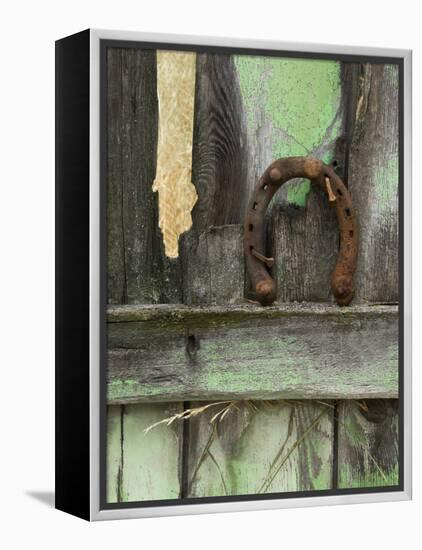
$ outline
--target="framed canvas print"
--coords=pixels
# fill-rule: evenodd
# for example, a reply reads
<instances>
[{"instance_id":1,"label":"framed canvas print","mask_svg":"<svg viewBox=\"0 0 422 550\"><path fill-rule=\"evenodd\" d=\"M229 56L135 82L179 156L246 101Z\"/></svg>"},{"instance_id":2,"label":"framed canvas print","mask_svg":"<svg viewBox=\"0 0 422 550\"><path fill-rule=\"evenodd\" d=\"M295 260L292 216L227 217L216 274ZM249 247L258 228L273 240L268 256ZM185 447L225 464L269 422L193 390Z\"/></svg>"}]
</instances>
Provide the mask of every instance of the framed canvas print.
<instances>
[{"instance_id":1,"label":"framed canvas print","mask_svg":"<svg viewBox=\"0 0 422 550\"><path fill-rule=\"evenodd\" d=\"M90 520L408 499L411 495L411 318L410 261L411 51L88 30L56 42L56 507Z\"/></svg>"}]
</instances>

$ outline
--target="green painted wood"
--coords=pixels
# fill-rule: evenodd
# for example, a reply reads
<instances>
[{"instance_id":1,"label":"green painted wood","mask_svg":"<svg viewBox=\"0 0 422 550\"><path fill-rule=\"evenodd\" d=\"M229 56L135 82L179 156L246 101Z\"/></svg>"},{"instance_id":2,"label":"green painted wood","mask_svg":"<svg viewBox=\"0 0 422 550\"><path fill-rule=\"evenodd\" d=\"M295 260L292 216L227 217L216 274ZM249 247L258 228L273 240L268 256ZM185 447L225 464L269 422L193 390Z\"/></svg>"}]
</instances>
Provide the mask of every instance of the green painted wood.
<instances>
[{"instance_id":1,"label":"green painted wood","mask_svg":"<svg viewBox=\"0 0 422 550\"><path fill-rule=\"evenodd\" d=\"M243 495L276 492L329 489L332 483L333 410L332 406L307 402L274 402L234 403L222 419L211 424L212 417L225 405L215 406L190 420L189 431L190 435L188 453L189 474L187 486L187 496Z\"/></svg>"},{"instance_id":2,"label":"green painted wood","mask_svg":"<svg viewBox=\"0 0 422 550\"><path fill-rule=\"evenodd\" d=\"M349 164L349 187L360 221L360 230L358 268L356 276L356 302L376 301L393 302L398 301L399 254L398 249L398 213L399 145L398 96L399 92L398 77L398 67L393 65L364 64L360 68L360 75Z\"/></svg>"},{"instance_id":3,"label":"green painted wood","mask_svg":"<svg viewBox=\"0 0 422 550\"><path fill-rule=\"evenodd\" d=\"M120 490L121 492L122 468L122 422L123 406L109 406L107 412L107 430L106 434L107 442L106 469L106 498L107 502L119 502L121 499Z\"/></svg>"},{"instance_id":4,"label":"green painted wood","mask_svg":"<svg viewBox=\"0 0 422 550\"><path fill-rule=\"evenodd\" d=\"M398 400L367 400L363 402L346 401L339 404L338 413L338 487L343 488L393 486L399 484L399 435L398 431L399 419Z\"/></svg>"},{"instance_id":5,"label":"green painted wood","mask_svg":"<svg viewBox=\"0 0 422 550\"><path fill-rule=\"evenodd\" d=\"M341 176L345 163L344 135L346 126L346 110L347 100L343 86L341 64L333 61L236 56L236 63L248 124L249 167L248 180L249 195L265 168L275 159L288 156L316 156L329 164L333 161ZM315 189L308 180L297 179L284 185L269 205L267 249L266 254L275 258L275 264L272 271L277 283L279 300L283 302L294 301L332 301L330 286L330 277L335 265L338 249L338 226L334 211L330 208L322 191Z\"/></svg>"},{"instance_id":6,"label":"green painted wood","mask_svg":"<svg viewBox=\"0 0 422 550\"><path fill-rule=\"evenodd\" d=\"M124 502L163 499L175 499L180 497L180 473L181 469L180 458L180 449L183 426L177 423L170 428L160 426L145 434L144 430L153 424L165 418L183 410L181 404L128 405L124 407L122 430L122 471L120 493L120 500Z\"/></svg>"},{"instance_id":7,"label":"green painted wood","mask_svg":"<svg viewBox=\"0 0 422 550\"><path fill-rule=\"evenodd\" d=\"M249 151L249 193L267 166L275 159L287 156L316 156L328 163L332 162L336 143L342 125L341 80L341 64L334 61L311 60L252 56L234 56L247 122L247 135ZM304 208L310 187L309 182L298 180L286 186L284 193L275 200Z\"/></svg>"},{"instance_id":8,"label":"green painted wood","mask_svg":"<svg viewBox=\"0 0 422 550\"><path fill-rule=\"evenodd\" d=\"M185 306L115 307L109 309L109 322L108 399L114 403L166 400L274 399L396 397L398 389L398 312L396 306L359 306L344 308L336 306L315 304L306 306L283 305L264 308L254 305L194 308Z\"/></svg>"}]
</instances>

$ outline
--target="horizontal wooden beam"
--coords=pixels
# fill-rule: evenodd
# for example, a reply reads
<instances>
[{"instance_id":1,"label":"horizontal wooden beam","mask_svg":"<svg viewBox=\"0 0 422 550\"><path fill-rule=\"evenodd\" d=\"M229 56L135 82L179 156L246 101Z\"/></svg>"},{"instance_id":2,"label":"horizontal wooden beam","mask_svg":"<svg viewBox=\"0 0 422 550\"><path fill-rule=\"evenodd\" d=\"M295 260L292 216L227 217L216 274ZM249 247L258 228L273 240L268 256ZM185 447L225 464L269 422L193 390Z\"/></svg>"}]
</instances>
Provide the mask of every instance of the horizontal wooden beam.
<instances>
[{"instance_id":1,"label":"horizontal wooden beam","mask_svg":"<svg viewBox=\"0 0 422 550\"><path fill-rule=\"evenodd\" d=\"M341 399L394 398L398 397L398 306L374 305L356 306L345 308L323 304L286 304L265 308L253 305L200 307L166 304L146 306L110 306L108 310L108 403L113 404L135 402L243 399Z\"/></svg>"}]
</instances>

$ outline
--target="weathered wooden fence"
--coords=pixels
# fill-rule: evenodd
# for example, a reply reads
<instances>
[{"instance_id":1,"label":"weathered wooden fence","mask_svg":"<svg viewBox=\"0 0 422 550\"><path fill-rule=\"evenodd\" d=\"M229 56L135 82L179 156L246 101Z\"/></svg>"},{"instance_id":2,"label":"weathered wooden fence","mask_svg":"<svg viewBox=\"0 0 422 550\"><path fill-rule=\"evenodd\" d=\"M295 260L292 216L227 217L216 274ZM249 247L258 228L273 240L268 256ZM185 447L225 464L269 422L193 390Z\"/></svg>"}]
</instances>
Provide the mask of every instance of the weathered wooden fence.
<instances>
[{"instance_id":1,"label":"weathered wooden fence","mask_svg":"<svg viewBox=\"0 0 422 550\"><path fill-rule=\"evenodd\" d=\"M190 53L197 75L179 65L180 77L172 82L170 97L187 111L180 119L189 133L189 108L192 112L193 142L184 158L192 158L192 179L198 198L192 212L192 228L180 236L178 257L169 258L164 247L158 194L151 189L156 178L178 168L174 148L166 153L162 135L177 117L167 109L162 79L169 78L166 68L177 52L164 56L157 74L157 53L150 49L112 48L108 49L108 177L107 181L108 363L107 498L109 502L357 487L390 486L398 483L398 169L398 70L394 65L337 63L333 61ZM306 181L289 182L276 196L268 215L267 248L275 258L274 272L279 294L277 305L265 309L247 302L248 290L242 251L242 221L250 191L271 160L292 155L314 155L333 165L350 190L360 221L360 247L355 300L350 308L337 308L330 294L329 280L338 252L338 225L322 194ZM188 408L215 403L192 419L158 426L145 434L146 428ZM221 421L210 422L223 406L227 411ZM194 102L183 96L192 90ZM172 212L171 198L166 207Z\"/></svg>"}]
</instances>

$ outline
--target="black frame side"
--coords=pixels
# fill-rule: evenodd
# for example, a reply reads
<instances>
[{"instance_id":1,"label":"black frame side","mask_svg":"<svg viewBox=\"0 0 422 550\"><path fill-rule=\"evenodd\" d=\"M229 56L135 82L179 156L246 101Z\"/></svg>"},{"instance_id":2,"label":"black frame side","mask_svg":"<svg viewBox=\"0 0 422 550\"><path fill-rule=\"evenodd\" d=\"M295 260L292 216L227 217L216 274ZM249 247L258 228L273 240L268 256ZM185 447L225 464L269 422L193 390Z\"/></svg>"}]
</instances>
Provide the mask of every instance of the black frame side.
<instances>
[{"instance_id":1,"label":"black frame side","mask_svg":"<svg viewBox=\"0 0 422 550\"><path fill-rule=\"evenodd\" d=\"M90 333L89 324L89 147L90 111L89 107L90 91L89 87L90 71L90 31L86 30L56 42L55 48L56 56L55 110L56 120L55 138L56 219L56 308L55 405L55 474L56 508L84 519L90 520L89 361Z\"/></svg>"}]
</instances>

